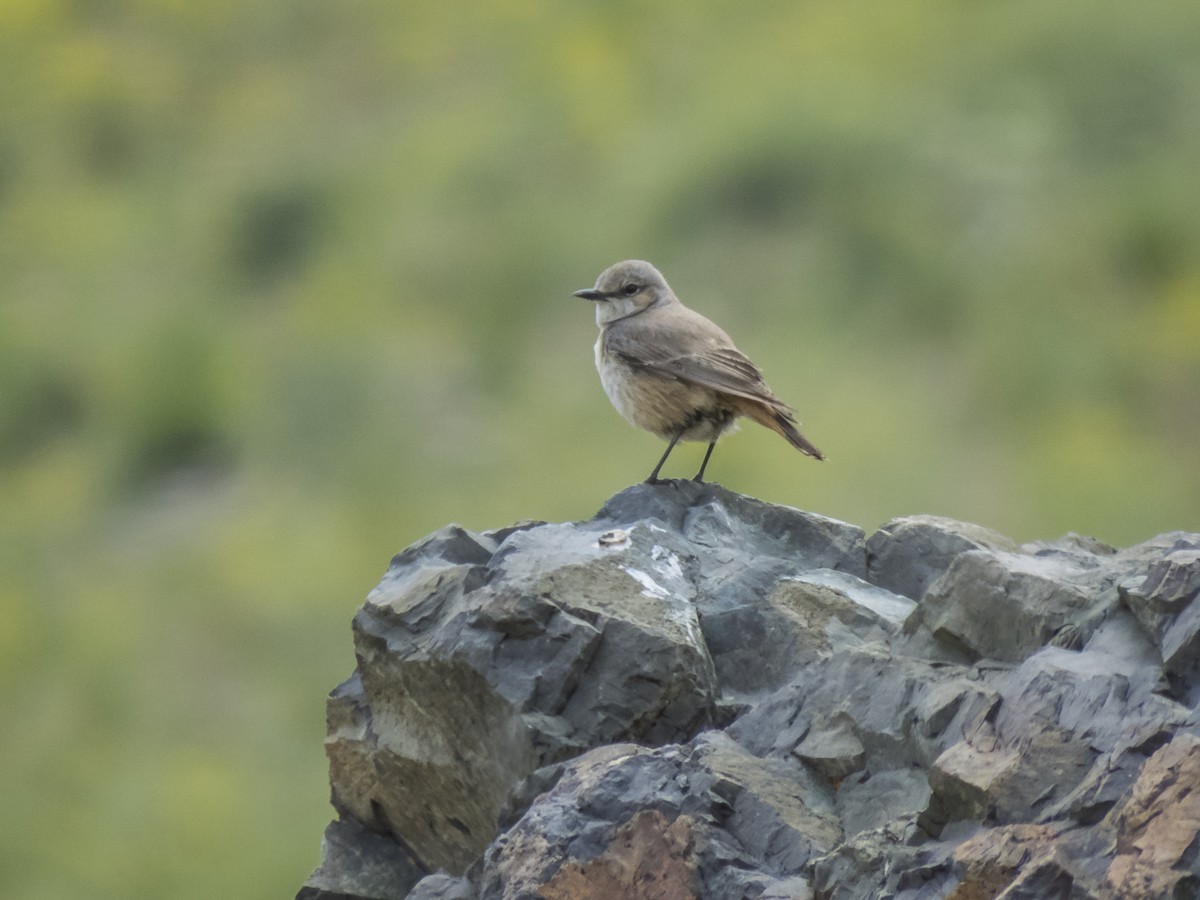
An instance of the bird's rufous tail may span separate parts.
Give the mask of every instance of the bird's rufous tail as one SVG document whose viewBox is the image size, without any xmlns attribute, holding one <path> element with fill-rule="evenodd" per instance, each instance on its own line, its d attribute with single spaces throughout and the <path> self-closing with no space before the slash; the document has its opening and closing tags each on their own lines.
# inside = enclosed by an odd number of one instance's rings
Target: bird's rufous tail
<svg viewBox="0 0 1200 900">
<path fill-rule="evenodd" d="M 794 418 L 787 409 L 749 400 L 743 404 L 739 412 L 779 434 L 801 452 L 818 460 L 825 460 L 825 455 L 799 432 Z"/>
</svg>

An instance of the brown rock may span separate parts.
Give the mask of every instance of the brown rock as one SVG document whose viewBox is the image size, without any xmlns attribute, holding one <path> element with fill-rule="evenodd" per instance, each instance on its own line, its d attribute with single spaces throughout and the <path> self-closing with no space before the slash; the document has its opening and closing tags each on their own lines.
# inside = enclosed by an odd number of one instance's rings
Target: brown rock
<svg viewBox="0 0 1200 900">
<path fill-rule="evenodd" d="M 1021 879 L 1022 873 L 1037 869 L 1053 858 L 1056 852 L 1055 842 L 1057 834 L 1054 829 L 1041 825 L 1019 824 L 984 830 L 961 844 L 953 854 L 954 861 L 965 869 L 965 875 L 945 900 L 990 900 Z"/>
<path fill-rule="evenodd" d="M 670 822 L 660 811 L 641 811 L 617 830 L 612 841 L 602 854 L 584 863 L 571 862 L 563 866 L 537 893 L 544 900 L 611 900 L 616 897 L 631 900 L 696 900 L 696 864 L 693 857 L 694 841 L 694 825 L 691 817 L 683 815 Z"/>
<path fill-rule="evenodd" d="M 1101 829 L 1115 830 L 1116 856 L 1109 865 L 1102 895 L 1107 898 L 1130 897 L 1176 897 L 1188 885 L 1196 890 L 1200 845 L 1200 737 L 1181 733 L 1156 752 L 1145 762 L 1126 800 L 1115 807 L 1100 825 Z"/>
</svg>

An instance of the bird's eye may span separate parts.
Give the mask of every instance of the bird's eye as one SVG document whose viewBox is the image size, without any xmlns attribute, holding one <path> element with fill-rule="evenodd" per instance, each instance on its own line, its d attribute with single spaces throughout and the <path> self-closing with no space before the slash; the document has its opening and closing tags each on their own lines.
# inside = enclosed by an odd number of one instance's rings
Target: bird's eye
<svg viewBox="0 0 1200 900">
<path fill-rule="evenodd" d="M 632 296 L 638 293 L 640 289 L 639 284 L 631 283 L 624 286 L 623 293 L 627 296 Z"/>
</svg>

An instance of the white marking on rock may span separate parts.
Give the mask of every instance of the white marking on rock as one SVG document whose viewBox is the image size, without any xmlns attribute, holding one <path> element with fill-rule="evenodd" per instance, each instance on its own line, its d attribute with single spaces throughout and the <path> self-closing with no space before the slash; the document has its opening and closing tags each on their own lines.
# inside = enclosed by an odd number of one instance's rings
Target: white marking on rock
<svg viewBox="0 0 1200 900">
<path fill-rule="evenodd" d="M 674 579 L 683 579 L 682 567 L 676 554 L 660 545 L 654 545 L 651 550 L 651 557 L 656 561 L 663 563 L 665 572 L 668 577 Z"/>
<path fill-rule="evenodd" d="M 663 599 L 670 597 L 670 592 L 655 581 L 651 576 L 644 572 L 629 566 L 621 566 L 622 570 L 635 579 L 642 587 L 642 595 Z"/>
</svg>

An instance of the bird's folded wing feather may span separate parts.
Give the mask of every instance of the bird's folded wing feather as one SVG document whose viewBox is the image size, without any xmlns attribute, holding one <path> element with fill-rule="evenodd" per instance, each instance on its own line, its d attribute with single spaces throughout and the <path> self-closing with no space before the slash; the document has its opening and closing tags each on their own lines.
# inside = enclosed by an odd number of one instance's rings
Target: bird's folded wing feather
<svg viewBox="0 0 1200 900">
<path fill-rule="evenodd" d="M 708 342 L 690 348 L 685 352 L 670 349 L 675 341 L 656 339 L 655 330 L 643 328 L 636 332 L 612 329 L 605 339 L 606 350 L 616 354 L 632 367 L 736 396 L 767 403 L 781 411 L 787 411 L 788 407 L 776 398 L 764 381 L 758 367 L 731 344 Z"/>
</svg>

